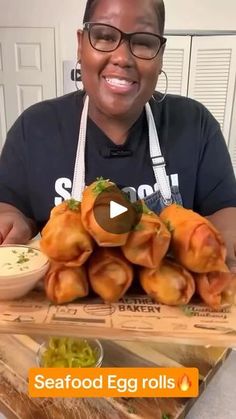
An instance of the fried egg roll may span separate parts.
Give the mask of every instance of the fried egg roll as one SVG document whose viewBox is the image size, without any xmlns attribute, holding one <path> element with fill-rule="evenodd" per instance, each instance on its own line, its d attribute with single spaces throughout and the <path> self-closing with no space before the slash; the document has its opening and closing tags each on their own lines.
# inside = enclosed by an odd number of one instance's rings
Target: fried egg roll
<svg viewBox="0 0 236 419">
<path fill-rule="evenodd" d="M 136 204 L 140 206 L 140 210 L 142 213 L 141 218 L 139 223 L 129 235 L 126 243 L 122 248 L 123 253 L 128 260 L 133 263 L 144 267 L 153 268 L 158 268 L 167 252 L 169 247 L 171 235 L 165 225 L 161 220 L 158 215 L 148 209 L 142 201 Z"/>
<path fill-rule="evenodd" d="M 231 305 L 236 303 L 236 275 L 229 272 L 209 272 L 211 273 L 196 274 L 194 275 L 196 284 L 196 288 L 198 293 L 204 302 L 209 306 L 214 309 L 219 309 L 227 305 Z"/>
<path fill-rule="evenodd" d="M 168 305 L 180 305 L 187 304 L 192 297 L 195 291 L 195 283 L 192 275 L 184 268 L 172 260 L 167 258 L 162 261 L 161 266 L 157 269 L 141 268 L 139 273 L 140 283 L 145 292 L 153 298 L 156 302 Z"/>
<path fill-rule="evenodd" d="M 129 226 L 135 224 L 135 218 L 137 215 L 132 206 L 123 192 L 113 183 L 103 179 L 99 179 L 84 189 L 81 205 L 82 222 L 84 227 L 94 239 L 100 247 L 112 247 L 121 246 L 125 244 L 130 230 Z M 110 211 L 111 201 L 112 201 L 119 205 L 129 208 L 125 217 L 110 217 Z"/>
<path fill-rule="evenodd" d="M 42 231 L 42 237 L 40 241 L 40 248 L 51 260 L 62 263 L 68 266 L 74 267 L 83 265 L 88 258 L 92 254 L 94 244 L 93 240 L 83 226 L 81 220 L 80 203 L 72 199 L 71 200 L 65 201 L 56 207 L 52 209 L 49 220 Z"/>
<path fill-rule="evenodd" d="M 205 218 L 193 211 L 186 209 L 181 206 L 173 204 L 161 211 L 160 217 L 171 232 L 171 248 L 177 261 L 192 272 L 201 273 L 216 271 L 226 271 L 227 269 L 225 262 L 226 256 L 226 248 L 223 240 L 220 234 L 212 224 Z"/>
<path fill-rule="evenodd" d="M 131 285 L 133 278 L 133 269 L 131 263 L 126 260 L 119 248 L 97 248 L 91 257 L 88 262 L 88 274 L 90 283 L 93 290 L 97 294 L 106 302 L 116 302 L 122 297 Z"/>
<path fill-rule="evenodd" d="M 52 263 L 51 267 L 48 273 L 46 274 L 44 282 L 45 286 L 45 291 L 48 299 L 54 303 L 59 304 L 70 302 L 78 298 L 84 297 L 88 295 L 89 289 L 86 271 L 84 266 L 73 268 L 63 265 L 55 263 Z"/>
</svg>

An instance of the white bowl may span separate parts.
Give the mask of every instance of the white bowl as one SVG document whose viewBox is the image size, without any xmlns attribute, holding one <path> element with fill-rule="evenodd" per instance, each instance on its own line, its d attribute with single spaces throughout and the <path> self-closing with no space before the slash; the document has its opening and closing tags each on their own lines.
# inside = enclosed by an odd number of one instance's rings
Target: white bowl
<svg viewBox="0 0 236 419">
<path fill-rule="evenodd" d="M 9 300 L 19 298 L 27 294 L 46 273 L 49 267 L 49 260 L 40 250 L 32 248 L 33 247 L 22 245 L 8 245 L 6 246 L 0 246 L 0 300 Z"/>
</svg>

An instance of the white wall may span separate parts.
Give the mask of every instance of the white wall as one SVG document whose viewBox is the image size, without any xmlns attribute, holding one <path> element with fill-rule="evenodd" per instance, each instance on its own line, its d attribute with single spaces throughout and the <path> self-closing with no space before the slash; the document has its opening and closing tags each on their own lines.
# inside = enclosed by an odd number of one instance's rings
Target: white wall
<svg viewBox="0 0 236 419">
<path fill-rule="evenodd" d="M 236 30 L 236 0 L 164 0 L 166 7 L 166 28 L 169 30 L 185 29 L 198 30 L 214 30 L 218 31 L 223 30 Z"/>
<path fill-rule="evenodd" d="M 57 46 L 60 50 L 60 54 L 61 60 L 73 59 L 76 58 L 76 30 L 81 24 L 86 0 L 0 0 L 0 26 L 11 26 L 52 27 L 58 28 L 57 35 Z M 236 30 L 236 0 L 165 0 L 166 10 L 166 30 Z"/>
</svg>

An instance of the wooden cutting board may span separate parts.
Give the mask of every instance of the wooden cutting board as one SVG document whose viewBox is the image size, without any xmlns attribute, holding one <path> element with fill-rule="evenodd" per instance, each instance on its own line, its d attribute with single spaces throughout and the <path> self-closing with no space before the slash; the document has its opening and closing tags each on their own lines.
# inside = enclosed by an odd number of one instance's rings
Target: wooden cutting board
<svg viewBox="0 0 236 419">
<path fill-rule="evenodd" d="M 78 419 L 127 419 L 177 419 L 184 418 L 196 399 L 173 399 L 145 398 L 89 399 L 30 399 L 27 394 L 27 374 L 30 367 L 36 366 L 35 349 L 38 345 L 26 346 L 23 340 L 14 335 L 5 334 L 0 336 L 0 412 L 4 413 L 8 419 L 56 419 Z M 200 393 L 202 393 L 214 374 L 230 353 L 230 350 L 214 347 L 210 347 L 170 344 L 127 342 L 120 341 L 118 342 L 103 340 L 102 343 L 105 353 L 103 366 L 145 367 L 156 366 L 190 366 L 199 368 L 201 380 L 200 385 Z"/>
</svg>

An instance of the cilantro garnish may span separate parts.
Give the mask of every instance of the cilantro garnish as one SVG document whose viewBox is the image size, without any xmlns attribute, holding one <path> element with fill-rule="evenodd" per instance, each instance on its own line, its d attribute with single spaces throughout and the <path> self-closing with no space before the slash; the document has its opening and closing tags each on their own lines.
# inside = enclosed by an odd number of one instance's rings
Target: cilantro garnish
<svg viewBox="0 0 236 419">
<path fill-rule="evenodd" d="M 72 198 L 66 201 L 67 203 L 68 208 L 72 211 L 78 211 L 80 208 L 80 202 Z"/>
<path fill-rule="evenodd" d="M 170 419 L 170 415 L 165 413 L 162 414 L 162 419 Z"/>
<path fill-rule="evenodd" d="M 110 181 L 107 179 L 105 179 L 101 177 L 99 178 L 97 178 L 96 184 L 93 188 L 93 191 L 95 195 L 98 195 L 106 189 L 109 185 L 108 182 Z"/>
</svg>

